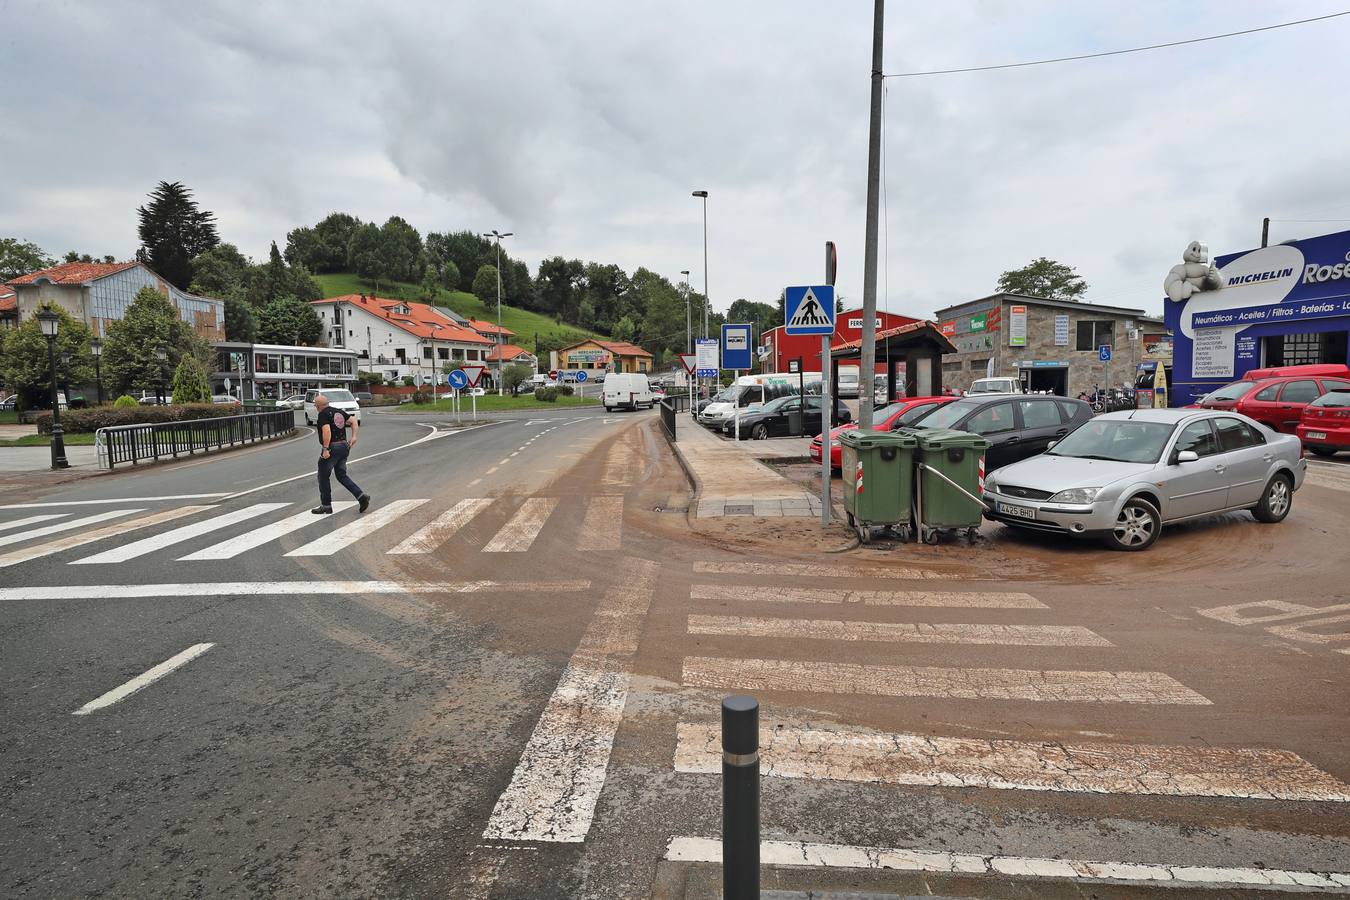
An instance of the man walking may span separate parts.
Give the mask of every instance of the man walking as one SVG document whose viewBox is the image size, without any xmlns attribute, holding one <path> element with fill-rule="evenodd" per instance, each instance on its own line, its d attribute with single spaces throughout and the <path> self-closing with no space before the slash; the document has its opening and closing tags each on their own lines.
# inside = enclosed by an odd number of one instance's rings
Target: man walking
<svg viewBox="0 0 1350 900">
<path fill-rule="evenodd" d="M 359 422 L 341 410 L 330 407 L 328 398 L 320 393 L 314 399 L 317 416 L 318 434 L 322 449 L 318 465 L 318 477 L 320 496 L 320 505 L 310 511 L 315 514 L 331 514 L 333 510 L 331 504 L 330 474 L 336 474 L 337 480 L 358 500 L 360 512 L 365 512 L 372 499 L 346 473 L 346 462 L 351 449 L 357 441 L 359 433 Z M 350 426 L 352 434 L 349 440 L 346 431 Z"/>
</svg>

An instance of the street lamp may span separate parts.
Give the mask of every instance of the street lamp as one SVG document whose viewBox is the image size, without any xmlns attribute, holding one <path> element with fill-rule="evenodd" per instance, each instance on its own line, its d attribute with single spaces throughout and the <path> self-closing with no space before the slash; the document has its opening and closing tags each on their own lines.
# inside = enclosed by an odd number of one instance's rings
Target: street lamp
<svg viewBox="0 0 1350 900">
<path fill-rule="evenodd" d="M 709 304 L 708 289 L 707 225 L 707 205 L 708 193 L 705 189 L 692 192 L 692 196 L 703 200 L 703 223 L 704 295 L 703 338 L 708 338 L 708 308 Z"/>
<path fill-rule="evenodd" d="M 103 349 L 102 340 L 95 338 L 90 341 L 90 349 L 95 361 L 96 371 L 97 399 L 98 404 L 101 405 L 105 402 L 104 388 L 101 379 L 101 356 Z"/>
<path fill-rule="evenodd" d="M 59 329 L 60 317 L 47 306 L 36 314 L 41 331 L 48 344 L 51 379 L 52 426 L 51 433 L 51 469 L 63 469 L 69 467 L 65 454 L 63 429 L 60 423 L 60 416 L 55 348 L 55 344 Z"/>
<path fill-rule="evenodd" d="M 504 340 L 501 321 L 501 265 L 500 260 L 502 239 L 514 235 L 510 232 L 502 233 L 494 229 L 482 236 L 494 238 L 497 246 L 497 323 L 498 331 L 496 337 L 498 356 L 496 370 L 496 379 L 500 397 L 504 394 L 502 374 L 502 366 L 504 355 L 501 346 Z"/>
<path fill-rule="evenodd" d="M 155 383 L 157 394 L 157 401 L 160 405 L 164 405 L 166 398 L 164 392 L 164 364 L 167 362 L 168 356 L 166 348 L 161 344 L 156 346 L 155 355 L 157 362 L 157 375 Z"/>
<path fill-rule="evenodd" d="M 686 353 L 692 353 L 692 332 L 690 306 L 689 278 L 690 270 L 681 270 L 680 274 L 684 277 L 684 290 L 686 302 Z"/>
</svg>

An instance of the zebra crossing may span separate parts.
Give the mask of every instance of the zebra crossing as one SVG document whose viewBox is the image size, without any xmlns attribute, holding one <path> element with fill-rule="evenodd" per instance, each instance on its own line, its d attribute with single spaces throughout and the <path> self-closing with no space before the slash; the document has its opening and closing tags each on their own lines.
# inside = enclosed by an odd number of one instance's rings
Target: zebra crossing
<svg viewBox="0 0 1350 900">
<path fill-rule="evenodd" d="M 286 558 L 329 557 L 358 546 L 388 555 L 406 556 L 433 553 L 471 526 L 481 531 L 496 529 L 475 550 L 486 553 L 525 553 L 546 533 L 580 551 L 612 551 L 620 549 L 623 537 L 623 497 L 615 493 L 590 497 L 535 497 L 465 498 L 436 513 L 429 497 L 392 500 L 357 517 L 350 516 L 357 504 L 353 501 L 335 501 L 333 515 L 316 516 L 301 504 L 276 502 L 256 503 L 233 509 L 201 503 L 150 511 L 140 506 L 117 507 L 88 515 L 62 512 L 27 515 L 0 524 L 0 568 L 62 554 L 139 531 L 150 532 L 145 536 L 63 561 L 73 566 L 114 566 L 153 557 L 174 563 L 235 560 L 245 554 L 274 548 Z M 309 540 L 290 549 L 278 545 L 293 534 Z"/>
</svg>

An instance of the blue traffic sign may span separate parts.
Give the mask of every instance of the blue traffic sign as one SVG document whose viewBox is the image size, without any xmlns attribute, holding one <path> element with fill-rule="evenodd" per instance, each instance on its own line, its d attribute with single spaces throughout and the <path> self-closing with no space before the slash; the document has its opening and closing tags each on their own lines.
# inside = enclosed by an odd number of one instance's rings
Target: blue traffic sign
<svg viewBox="0 0 1350 900">
<path fill-rule="evenodd" d="M 584 383 L 587 379 L 587 375 L 585 371 L 578 371 L 575 375 L 575 381 L 578 383 Z"/>
<path fill-rule="evenodd" d="M 448 373 L 447 378 L 448 385 L 455 390 L 462 390 L 467 388 L 469 381 L 468 376 L 461 370 L 456 369 Z"/>
<path fill-rule="evenodd" d="M 835 304 L 834 287 L 830 285 L 787 287 L 785 291 L 785 333 L 791 335 L 833 335 L 835 331 Z"/>
<path fill-rule="evenodd" d="M 722 369 L 747 370 L 751 368 L 753 350 L 751 337 L 752 326 L 748 324 L 723 324 L 721 328 L 721 365 Z"/>
<path fill-rule="evenodd" d="M 1108 362 L 1112 360 L 1112 346 L 1104 344 L 1099 346 L 1099 361 Z"/>
</svg>

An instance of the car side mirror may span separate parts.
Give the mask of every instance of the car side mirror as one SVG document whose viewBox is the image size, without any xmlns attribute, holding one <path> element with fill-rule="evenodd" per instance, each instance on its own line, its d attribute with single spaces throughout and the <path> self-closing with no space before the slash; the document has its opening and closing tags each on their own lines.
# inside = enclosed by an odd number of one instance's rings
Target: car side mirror
<svg viewBox="0 0 1350 900">
<path fill-rule="evenodd" d="M 1189 450 L 1183 450 L 1176 454 L 1175 460 L 1177 464 L 1184 463 L 1194 462 L 1198 461 L 1200 457 L 1196 452 Z"/>
<path fill-rule="evenodd" d="M 1053 449 L 1059 441 L 1053 440 L 1047 444 L 1047 450 Z"/>
</svg>

